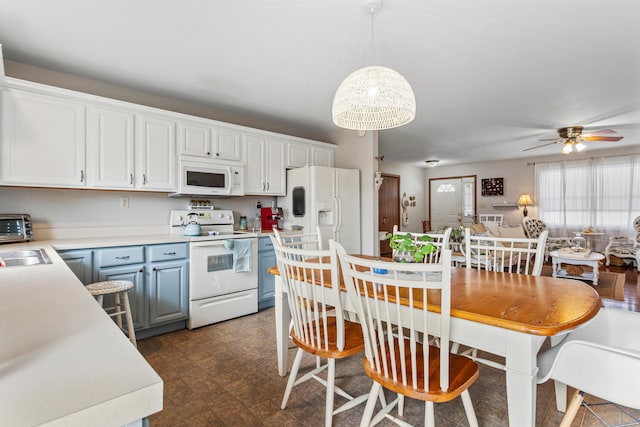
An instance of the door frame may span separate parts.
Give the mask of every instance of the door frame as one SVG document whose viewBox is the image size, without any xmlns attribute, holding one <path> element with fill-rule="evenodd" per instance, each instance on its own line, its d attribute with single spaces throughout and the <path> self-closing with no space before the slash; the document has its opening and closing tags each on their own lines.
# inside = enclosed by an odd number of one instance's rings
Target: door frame
<svg viewBox="0 0 640 427">
<path fill-rule="evenodd" d="M 474 197 L 473 206 L 476 217 L 477 215 L 477 175 L 464 175 L 460 176 L 449 176 L 445 177 L 429 178 L 428 183 L 428 191 L 429 215 L 429 219 L 433 225 L 432 216 L 432 212 L 431 189 L 431 182 L 435 180 L 447 180 L 456 179 L 473 178 L 474 182 Z"/>
</svg>

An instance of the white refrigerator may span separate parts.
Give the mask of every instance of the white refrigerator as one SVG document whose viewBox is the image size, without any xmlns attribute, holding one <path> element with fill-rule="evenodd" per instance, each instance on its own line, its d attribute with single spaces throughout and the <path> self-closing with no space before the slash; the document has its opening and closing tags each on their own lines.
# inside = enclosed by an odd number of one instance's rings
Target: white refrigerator
<svg viewBox="0 0 640 427">
<path fill-rule="evenodd" d="M 343 169 L 320 166 L 306 166 L 287 171 L 287 196 L 278 198 L 278 206 L 283 208 L 283 229 L 290 229 L 294 226 L 302 226 L 305 233 L 314 232 L 318 226 L 322 235 L 323 249 L 329 249 L 328 243 L 329 239 L 334 239 L 343 245 L 348 253 L 360 253 L 361 249 L 360 190 L 359 169 Z"/>
</svg>

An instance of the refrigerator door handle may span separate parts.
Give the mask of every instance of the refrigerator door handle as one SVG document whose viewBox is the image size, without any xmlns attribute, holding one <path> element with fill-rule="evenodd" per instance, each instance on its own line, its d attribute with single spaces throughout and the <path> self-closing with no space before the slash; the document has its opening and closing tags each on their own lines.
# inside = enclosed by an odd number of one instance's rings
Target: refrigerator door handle
<svg viewBox="0 0 640 427">
<path fill-rule="evenodd" d="M 334 197 L 335 209 L 335 213 L 336 215 L 334 232 L 337 233 L 341 231 L 342 225 L 342 206 L 341 199 L 337 197 L 335 199 Z"/>
</svg>

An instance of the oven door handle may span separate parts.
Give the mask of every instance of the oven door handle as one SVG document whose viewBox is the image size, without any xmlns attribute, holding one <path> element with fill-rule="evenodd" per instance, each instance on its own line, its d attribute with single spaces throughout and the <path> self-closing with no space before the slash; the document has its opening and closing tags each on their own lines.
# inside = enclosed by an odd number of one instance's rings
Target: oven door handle
<svg viewBox="0 0 640 427">
<path fill-rule="evenodd" d="M 211 240 L 193 241 L 190 243 L 191 247 L 205 247 L 220 246 L 224 246 L 225 238 L 220 239 L 216 240 Z M 235 238 L 231 238 L 230 240 L 257 240 L 257 238 L 243 238 L 239 239 Z"/>
</svg>

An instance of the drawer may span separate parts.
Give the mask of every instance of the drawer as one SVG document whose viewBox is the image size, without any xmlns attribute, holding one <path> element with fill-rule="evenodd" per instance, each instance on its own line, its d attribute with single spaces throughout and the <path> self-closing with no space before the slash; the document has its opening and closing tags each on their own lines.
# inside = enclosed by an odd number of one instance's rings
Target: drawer
<svg viewBox="0 0 640 427">
<path fill-rule="evenodd" d="M 258 251 L 272 251 L 274 250 L 272 240 L 268 237 L 260 237 L 258 240 L 259 245 L 258 246 Z"/>
<path fill-rule="evenodd" d="M 96 264 L 97 268 L 131 264 L 144 263 L 144 246 L 132 246 L 130 247 L 123 247 L 98 250 L 96 256 Z"/>
<path fill-rule="evenodd" d="M 167 261 L 180 259 L 188 257 L 188 243 L 181 243 L 177 244 L 156 245 L 147 247 L 148 251 L 148 258 L 150 262 Z"/>
</svg>

